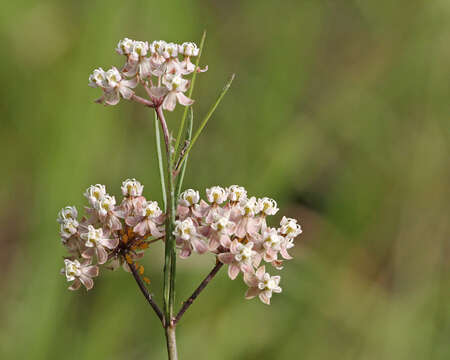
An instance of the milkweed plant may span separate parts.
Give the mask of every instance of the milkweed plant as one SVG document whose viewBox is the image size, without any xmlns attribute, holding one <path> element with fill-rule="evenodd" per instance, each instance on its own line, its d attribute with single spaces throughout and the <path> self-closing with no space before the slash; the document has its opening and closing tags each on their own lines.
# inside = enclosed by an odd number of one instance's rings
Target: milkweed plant
<svg viewBox="0 0 450 360">
<path fill-rule="evenodd" d="M 227 83 L 193 135 L 192 94 L 197 74 L 207 71 L 207 67 L 201 68 L 199 62 L 205 39 L 204 33 L 199 47 L 193 42 L 178 44 L 163 41 L 143 42 L 126 38 L 118 42 L 116 52 L 125 58 L 125 65 L 120 69 L 113 67 L 106 71 L 101 68 L 95 69 L 89 78 L 89 86 L 101 89 L 102 95 L 96 102 L 109 106 L 117 105 L 122 98 L 154 110 L 154 121 L 156 136 L 156 153 L 161 181 L 163 205 L 144 196 L 144 187 L 137 179 L 126 179 L 121 185 L 122 197 L 119 201 L 100 184 L 90 186 L 84 194 L 88 202 L 81 219 L 75 206 L 64 207 L 57 216 L 62 243 L 70 254 L 64 258 L 65 267 L 62 271 L 70 285 L 69 290 L 78 290 L 81 286 L 91 291 L 101 268 L 113 270 L 120 267 L 132 274 L 140 290 L 160 321 L 165 332 L 169 360 L 177 359 L 175 328 L 186 311 L 223 266 L 227 265 L 229 278 L 233 280 L 241 274 L 247 288 L 245 299 L 258 297 L 264 304 L 270 304 L 273 293 L 281 293 L 280 276 L 271 273 L 283 269 L 283 260 L 293 259 L 287 251 L 294 246 L 294 239 L 303 231 L 295 219 L 283 217 L 279 225 L 273 228 L 269 218 L 279 211 L 276 201 L 268 197 L 259 198 L 248 195 L 244 187 L 236 185 L 227 187 L 213 186 L 205 190 L 206 197 L 202 199 L 199 191 L 192 189 L 181 190 L 189 153 L 234 79 L 234 74 Z M 188 299 L 183 302 L 179 311 L 175 313 L 175 277 L 177 256 L 184 260 L 194 254 L 213 256 L 216 264 Z M 150 281 L 141 262 L 151 244 L 162 241 L 165 247 L 163 294 L 163 307 L 158 306 L 149 289 Z M 185 106 L 176 136 L 167 126 L 165 111 L 173 111 L 177 104 Z M 164 144 L 165 159 L 162 155 L 161 132 Z M 135 94 L 138 86 L 145 97 Z"/>
</svg>

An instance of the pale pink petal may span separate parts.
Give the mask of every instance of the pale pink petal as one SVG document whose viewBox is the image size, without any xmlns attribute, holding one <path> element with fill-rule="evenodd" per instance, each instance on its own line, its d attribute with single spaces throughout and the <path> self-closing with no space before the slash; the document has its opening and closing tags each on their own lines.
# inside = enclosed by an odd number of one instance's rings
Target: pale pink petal
<svg viewBox="0 0 450 360">
<path fill-rule="evenodd" d="M 178 101 L 181 105 L 186 106 L 192 105 L 194 102 L 195 101 L 191 99 L 186 96 L 181 92 L 178 92 L 177 95 Z"/>
<path fill-rule="evenodd" d="M 165 97 L 162 104 L 163 109 L 170 111 L 173 111 L 176 105 L 177 98 L 176 93 L 177 92 L 171 91 L 173 92 L 169 92 Z"/>
<path fill-rule="evenodd" d="M 133 78 L 131 79 L 125 79 L 121 81 L 122 82 L 120 83 L 129 88 L 134 88 L 138 85 L 138 81 L 137 78 Z"/>
<path fill-rule="evenodd" d="M 259 267 L 256 272 L 256 274 L 257 278 L 262 279 L 263 275 L 264 277 L 265 271 L 265 267 L 264 265 L 260 267 Z"/>
<path fill-rule="evenodd" d="M 228 270 L 228 274 L 230 278 L 230 279 L 234 280 L 238 275 L 240 271 L 240 269 L 238 265 L 233 263 L 229 265 Z"/>
<path fill-rule="evenodd" d="M 183 258 L 188 258 L 191 254 L 191 250 L 187 247 L 183 248 L 182 248 L 180 253 L 180 257 Z"/>
<path fill-rule="evenodd" d="M 218 236 L 215 234 L 210 237 L 209 246 L 209 250 L 211 251 L 216 251 L 220 244 Z"/>
<path fill-rule="evenodd" d="M 185 81 L 182 81 L 178 88 L 181 92 L 183 92 L 187 91 L 190 85 L 190 81 L 188 80 L 182 79 Z"/>
<path fill-rule="evenodd" d="M 152 69 L 151 68 L 150 59 L 146 58 L 144 58 L 141 62 L 139 66 L 139 74 L 141 79 L 144 79 L 150 76 L 151 74 Z"/>
<path fill-rule="evenodd" d="M 133 231 L 141 236 L 145 236 L 148 231 L 149 231 L 147 222 L 148 221 L 144 220 L 139 223 L 133 228 Z"/>
<path fill-rule="evenodd" d="M 223 247 L 228 248 L 230 247 L 231 243 L 230 237 L 226 235 L 221 235 L 220 238 L 220 243 Z"/>
<path fill-rule="evenodd" d="M 259 294 L 259 296 L 260 300 L 264 303 L 268 305 L 270 305 L 270 297 L 268 297 L 265 291 L 264 291 Z"/>
<path fill-rule="evenodd" d="M 94 281 L 89 277 L 84 275 L 81 275 L 80 278 L 81 283 L 85 286 L 87 290 L 88 290 L 92 289 L 94 285 Z"/>
<path fill-rule="evenodd" d="M 259 280 L 255 274 L 253 273 L 244 273 L 243 275 L 245 284 L 250 287 L 257 287 Z"/>
<path fill-rule="evenodd" d="M 91 259 L 94 256 L 95 252 L 95 248 L 91 248 L 93 247 L 89 248 L 88 248 L 81 254 L 83 258 L 87 259 Z"/>
<path fill-rule="evenodd" d="M 247 217 L 245 217 L 241 219 L 237 225 L 235 231 L 236 236 L 240 238 L 244 238 L 246 234 L 247 220 L 248 220 Z"/>
<path fill-rule="evenodd" d="M 230 248 L 230 252 L 234 253 L 235 255 L 238 251 L 237 248 L 239 244 L 240 243 L 236 240 L 233 240 L 231 243 Z"/>
<path fill-rule="evenodd" d="M 132 227 L 136 226 L 139 222 L 141 222 L 144 217 L 140 216 L 129 216 L 125 218 L 125 222 L 128 226 Z"/>
<path fill-rule="evenodd" d="M 258 254 L 255 254 L 253 258 L 252 264 L 256 269 L 259 266 L 262 259 L 261 255 L 257 253 Z"/>
<path fill-rule="evenodd" d="M 119 91 L 116 89 L 111 89 L 113 90 L 105 91 L 104 96 L 104 102 L 109 105 L 116 105 L 120 100 Z"/>
<path fill-rule="evenodd" d="M 180 217 L 182 219 L 186 218 L 188 216 L 189 212 L 189 208 L 185 206 L 179 205 L 178 204 L 176 212 L 179 218 Z"/>
<path fill-rule="evenodd" d="M 283 258 L 287 260 L 293 259 L 293 257 L 288 254 L 290 253 L 288 253 L 286 248 L 282 247 L 284 248 L 281 248 L 280 253 Z"/>
<path fill-rule="evenodd" d="M 247 264 L 242 264 L 240 268 L 243 271 L 241 272 L 248 273 L 253 273 L 254 271 L 253 272 L 253 267 L 251 265 Z"/>
<path fill-rule="evenodd" d="M 218 255 L 218 257 L 219 261 L 225 264 L 232 264 L 230 263 L 234 262 L 234 256 L 233 254 L 228 252 L 229 253 L 222 253 Z"/>
<path fill-rule="evenodd" d="M 122 70 L 122 72 L 126 74 L 127 76 L 132 77 L 136 75 L 138 69 L 138 65 L 136 62 L 128 61 Z"/>
<path fill-rule="evenodd" d="M 90 277 L 97 277 L 99 273 L 99 269 L 98 266 L 88 266 L 84 268 L 83 267 L 82 271 L 84 274 Z"/>
<path fill-rule="evenodd" d="M 69 290 L 74 291 L 79 289 L 81 284 L 81 283 L 79 279 L 75 279 L 73 283 L 68 288 Z"/>
<path fill-rule="evenodd" d="M 246 299 L 251 299 L 255 297 L 259 294 L 260 290 L 256 287 L 251 287 L 246 291 L 245 296 Z"/>
<path fill-rule="evenodd" d="M 151 96 L 155 97 L 156 98 L 160 98 L 164 96 L 168 93 L 168 91 L 166 87 L 151 87 L 149 90 Z"/>
<path fill-rule="evenodd" d="M 202 254 L 208 251 L 208 245 L 204 242 L 196 238 L 195 238 L 191 241 L 194 251 L 198 253 L 198 254 Z"/>
<path fill-rule="evenodd" d="M 134 91 L 127 87 L 122 85 L 119 87 L 119 91 L 123 98 L 129 100 L 132 96 L 134 93 Z"/>
<path fill-rule="evenodd" d="M 150 232 L 153 237 L 161 237 L 163 235 L 159 230 L 155 223 L 152 222 L 154 221 L 148 220 L 147 219 L 147 224 Z"/>
<path fill-rule="evenodd" d="M 113 249 L 117 247 L 119 243 L 119 239 L 117 238 L 113 238 L 111 239 L 103 239 L 102 244 L 104 246 L 108 248 L 109 249 Z"/>
<path fill-rule="evenodd" d="M 246 231 L 251 234 L 256 233 L 259 231 L 261 224 L 261 220 L 258 218 L 248 218 L 247 224 Z"/>
<path fill-rule="evenodd" d="M 96 248 L 97 252 L 98 262 L 99 264 L 103 264 L 107 261 L 107 257 L 108 257 L 107 253 L 103 246 L 99 246 Z"/>
</svg>

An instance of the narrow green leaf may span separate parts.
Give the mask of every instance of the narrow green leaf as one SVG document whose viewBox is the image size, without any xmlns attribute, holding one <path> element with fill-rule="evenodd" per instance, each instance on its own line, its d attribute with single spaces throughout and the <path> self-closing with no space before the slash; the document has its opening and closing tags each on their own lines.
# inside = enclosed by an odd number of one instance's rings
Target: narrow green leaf
<svg viewBox="0 0 450 360">
<path fill-rule="evenodd" d="M 200 41 L 199 53 L 195 64 L 195 68 L 191 82 L 188 94 L 187 96 L 191 99 L 194 88 L 197 75 L 197 71 L 199 68 L 200 59 L 202 54 L 205 41 L 206 37 L 206 31 L 204 31 L 202 36 L 201 43 Z M 188 107 L 185 107 L 181 121 L 175 145 L 176 154 L 178 152 L 180 144 L 181 138 L 184 128 L 186 117 L 187 117 Z M 174 159 L 176 158 L 175 156 Z"/>
<path fill-rule="evenodd" d="M 167 200 L 166 187 L 164 175 L 164 169 L 162 156 L 161 145 L 161 140 L 159 126 L 159 121 L 155 111 L 155 120 L 154 118 L 155 126 L 156 147 L 159 169 L 159 170 L 161 185 L 163 199 L 164 211 L 168 210 L 167 209 Z"/>
<path fill-rule="evenodd" d="M 178 167 L 182 166 L 184 161 L 201 133 L 204 128 L 216 109 L 219 104 L 229 89 L 235 77 L 235 74 L 232 74 L 232 75 L 222 90 L 218 97 L 216 101 L 211 107 L 200 125 L 192 139 L 187 149 L 183 155 L 178 165 Z"/>
<path fill-rule="evenodd" d="M 185 160 L 181 166 L 181 168 L 180 172 L 178 176 L 176 190 L 176 198 L 178 199 L 179 194 L 180 194 L 185 174 L 186 167 L 188 159 L 188 155 Z M 185 139 L 185 143 L 190 144 L 191 138 L 192 138 L 193 126 L 193 110 L 194 109 L 190 108 L 187 126 L 186 134 Z"/>
</svg>

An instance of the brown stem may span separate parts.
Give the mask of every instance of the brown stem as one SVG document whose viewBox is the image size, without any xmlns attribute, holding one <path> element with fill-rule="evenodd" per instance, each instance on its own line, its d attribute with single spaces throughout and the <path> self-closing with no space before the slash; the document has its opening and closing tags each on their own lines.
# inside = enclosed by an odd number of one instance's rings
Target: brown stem
<svg viewBox="0 0 450 360">
<path fill-rule="evenodd" d="M 132 100 L 139 103 L 151 108 L 155 108 L 155 104 L 151 101 L 134 94 L 133 96 L 132 94 L 131 100 Z"/>
<path fill-rule="evenodd" d="M 216 275 L 223 265 L 223 263 L 219 262 L 217 262 L 215 266 L 211 271 L 200 284 L 197 288 L 188 299 L 184 302 L 182 307 L 178 313 L 173 321 L 173 325 L 176 325 L 179 321 L 188 308 L 191 306 L 194 301 L 202 291 L 214 277 Z"/>
<path fill-rule="evenodd" d="M 169 157 L 171 153 L 170 150 L 170 136 L 166 121 L 165 120 L 163 112 L 161 106 L 157 106 L 155 110 L 156 110 L 157 114 L 159 120 L 163 131 L 166 149 L 167 156 Z"/>
<path fill-rule="evenodd" d="M 160 320 L 163 326 L 164 326 L 165 321 L 162 313 L 158 306 L 154 301 L 151 294 L 148 291 L 148 290 L 143 282 L 134 265 L 135 264 L 128 264 L 128 266 L 132 272 L 133 276 L 137 283 L 142 293 L 153 309 Z"/>
</svg>

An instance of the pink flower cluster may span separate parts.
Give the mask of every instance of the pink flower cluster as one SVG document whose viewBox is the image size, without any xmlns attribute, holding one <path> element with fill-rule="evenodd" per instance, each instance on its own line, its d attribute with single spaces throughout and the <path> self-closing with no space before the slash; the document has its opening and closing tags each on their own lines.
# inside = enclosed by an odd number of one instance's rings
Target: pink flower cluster
<svg viewBox="0 0 450 360">
<path fill-rule="evenodd" d="M 96 101 L 109 105 L 116 105 L 121 98 L 139 100 L 135 95 L 134 88 L 141 83 L 150 98 L 149 104 L 153 106 L 162 105 L 163 109 L 173 111 L 177 102 L 185 106 L 193 104 L 193 100 L 184 95 L 191 83 L 182 76 L 192 74 L 195 70 L 195 65 L 191 62 L 191 58 L 199 55 L 199 50 L 196 44 L 192 42 L 186 42 L 182 44 L 168 43 L 161 40 L 150 43 L 142 41 L 137 41 L 126 38 L 118 42 L 116 52 L 126 57 L 126 62 L 120 71 L 115 66 L 105 72 L 102 68 L 95 69 L 89 78 L 89 86 L 102 88 L 103 96 Z M 207 67 L 203 69 L 198 69 L 199 73 L 206 71 Z"/>
<path fill-rule="evenodd" d="M 302 231 L 296 220 L 283 217 L 278 228 L 271 228 L 267 222 L 267 217 L 275 214 L 279 211 L 276 201 L 266 197 L 258 199 L 254 197 L 248 197 L 245 188 L 237 185 L 233 185 L 225 189 L 216 185 L 206 190 L 207 201 L 201 200 L 198 191 L 191 189 L 186 190 L 180 196 L 177 211 L 178 218 L 174 232 L 177 244 L 180 249 L 180 257 L 185 258 L 189 256 L 194 252 L 201 254 L 209 251 L 217 255 L 219 261 L 228 265 L 228 274 L 230 278 L 235 279 L 241 271 L 244 279 L 249 288 L 246 294 L 247 299 L 257 296 L 265 303 L 269 304 L 273 292 L 278 293 L 282 291 L 279 285 L 280 277 L 268 275 L 265 270 L 265 266 L 260 266 L 262 261 L 270 264 L 278 270 L 282 269 L 283 260 L 292 259 L 287 250 L 294 246 L 294 240 Z"/>
<path fill-rule="evenodd" d="M 63 244 L 70 254 L 65 260 L 65 273 L 68 281 L 75 281 L 68 289 L 77 290 L 82 283 L 89 291 L 93 286 L 92 278 L 98 276 L 99 270 L 98 265 L 103 265 L 107 263 L 109 268 L 116 269 L 121 263 L 128 272 L 128 266 L 135 266 L 143 274 L 143 267 L 138 265 L 135 261 L 143 256 L 143 251 L 148 247 L 149 239 L 158 239 L 164 237 L 164 216 L 156 201 L 148 201 L 142 196 L 143 186 L 136 179 L 127 179 L 122 184 L 122 190 L 123 198 L 120 204 L 116 205 L 115 197 L 108 194 L 104 185 L 99 184 L 90 186 L 83 195 L 88 199 L 89 205 L 85 209 L 87 216 L 78 221 L 78 213 L 76 208 L 72 206 L 65 207 L 59 212 L 57 220 L 60 224 L 60 233 Z"/>
<path fill-rule="evenodd" d="M 249 299 L 257 296 L 265 303 L 270 304 L 272 293 L 281 293 L 280 276 L 272 276 L 266 272 L 262 262 L 269 264 L 278 270 L 282 270 L 283 260 L 293 259 L 287 251 L 294 246 L 294 239 L 303 231 L 295 219 L 283 217 L 278 228 L 269 227 L 267 217 L 274 215 L 279 211 L 275 200 L 265 197 L 259 199 L 247 196 L 247 191 L 241 186 L 233 185 L 225 189 L 217 185 L 206 190 L 206 201 L 201 199 L 198 191 L 191 189 L 186 190 L 179 195 L 174 232 L 180 258 L 187 258 L 194 252 L 200 254 L 211 253 L 217 256 L 217 260 L 228 266 L 228 276 L 234 280 L 242 271 L 244 282 L 249 286 L 245 298 Z M 89 291 L 93 286 L 92 278 L 98 275 L 99 271 L 98 265 L 106 265 L 115 270 L 121 263 L 125 270 L 129 271 L 129 266 L 135 266 L 142 275 L 144 266 L 137 264 L 136 260 L 140 259 L 151 241 L 164 240 L 165 235 L 164 226 L 165 215 L 156 201 L 148 201 L 142 196 L 143 188 L 140 182 L 134 179 L 126 179 L 122 185 L 123 200 L 117 206 L 115 197 L 107 194 L 105 186 L 97 184 L 89 187 L 84 194 L 91 205 L 85 208 L 87 216 L 78 221 L 78 213 L 75 207 L 69 206 L 60 211 L 58 218 L 61 228 L 61 239 L 71 255 L 65 259 L 65 273 L 68 281 L 74 281 L 69 289 L 76 290 L 83 284 Z"/>
</svg>

